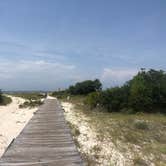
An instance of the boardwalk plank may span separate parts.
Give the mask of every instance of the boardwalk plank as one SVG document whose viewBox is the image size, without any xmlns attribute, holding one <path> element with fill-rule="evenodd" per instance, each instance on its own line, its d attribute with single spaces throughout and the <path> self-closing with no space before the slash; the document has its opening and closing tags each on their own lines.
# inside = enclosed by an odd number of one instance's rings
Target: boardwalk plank
<svg viewBox="0 0 166 166">
<path fill-rule="evenodd" d="M 61 107 L 57 100 L 53 99 L 47 99 L 42 107 L 40 107 L 33 117 L 25 127 L 18 137 L 14 141 L 4 154 L 0 160 L 0 166 L 58 166 L 81 166 L 85 165 L 78 152 L 75 145 L 71 135 L 70 130 L 64 118 L 63 112 Z"/>
</svg>

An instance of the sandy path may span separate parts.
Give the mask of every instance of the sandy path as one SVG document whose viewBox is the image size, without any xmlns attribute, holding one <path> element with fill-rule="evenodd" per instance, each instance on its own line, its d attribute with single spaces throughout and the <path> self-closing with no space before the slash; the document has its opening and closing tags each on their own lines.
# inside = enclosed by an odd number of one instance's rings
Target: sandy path
<svg viewBox="0 0 166 166">
<path fill-rule="evenodd" d="M 33 114 L 37 109 L 38 108 L 28 109 L 30 108 L 23 109 L 19 109 L 19 104 L 23 103 L 25 100 L 21 98 L 17 97 L 10 97 L 12 98 L 12 102 L 10 105 L 6 106 L 0 106 L 0 158 L 4 152 L 6 148 L 14 138 L 16 138 L 33 115 Z"/>
</svg>

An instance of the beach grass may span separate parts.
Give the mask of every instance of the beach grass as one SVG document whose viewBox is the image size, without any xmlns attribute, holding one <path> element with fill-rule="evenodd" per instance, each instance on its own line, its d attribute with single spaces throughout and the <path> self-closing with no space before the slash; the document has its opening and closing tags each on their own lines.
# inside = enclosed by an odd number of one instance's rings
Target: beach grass
<svg viewBox="0 0 166 166">
<path fill-rule="evenodd" d="M 9 104 L 13 101 L 12 100 L 10 97 L 3 95 L 2 95 L 2 100 L 0 104 L 0 105 L 4 106 Z"/>
<path fill-rule="evenodd" d="M 95 133 L 95 138 L 94 142 L 98 142 L 95 146 L 91 148 L 90 152 L 84 151 L 86 145 L 81 142 L 80 138 L 82 134 L 86 135 L 87 139 L 93 139 L 86 133 L 81 133 L 79 130 L 81 124 L 72 124 L 72 119 L 70 122 L 70 126 L 74 132 L 72 132 L 79 148 L 83 155 L 86 156 L 88 163 L 93 163 L 94 165 L 98 165 L 94 163 L 100 163 L 101 160 L 107 160 L 108 163 L 113 164 L 112 161 L 111 156 L 107 155 L 107 151 L 111 151 L 111 150 L 108 143 L 112 143 L 115 150 L 119 152 L 129 162 L 136 165 L 151 165 L 152 163 L 156 165 L 161 165 L 166 163 L 166 116 L 163 114 L 157 114 L 153 113 L 149 114 L 143 113 L 134 114 L 118 113 L 111 113 L 100 110 L 91 110 L 83 104 L 84 97 L 80 97 L 70 98 L 69 102 L 74 103 L 74 111 L 69 112 L 69 117 L 70 114 L 83 124 L 88 125 L 92 132 Z M 103 147 L 104 144 L 109 146 Z M 74 130 L 77 129 L 77 132 Z M 103 149 L 106 148 L 107 150 Z"/>
</svg>

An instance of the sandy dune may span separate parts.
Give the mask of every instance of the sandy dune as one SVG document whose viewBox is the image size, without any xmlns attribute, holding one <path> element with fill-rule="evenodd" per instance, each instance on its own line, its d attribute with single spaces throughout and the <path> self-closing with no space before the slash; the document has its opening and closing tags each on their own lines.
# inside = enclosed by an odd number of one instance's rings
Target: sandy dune
<svg viewBox="0 0 166 166">
<path fill-rule="evenodd" d="M 94 163 L 92 163 L 96 166 L 110 166 L 110 161 L 112 161 L 113 165 L 118 166 L 127 166 L 131 165 L 127 159 L 118 151 L 116 147 L 112 142 L 105 140 L 98 140 L 97 135 L 97 134 L 93 128 L 89 123 L 91 119 L 90 119 L 86 116 L 80 111 L 77 110 L 72 103 L 66 102 L 61 102 L 62 107 L 64 108 L 65 112 L 64 112 L 66 120 L 72 124 L 74 126 L 80 131 L 80 134 L 78 136 L 74 136 L 77 141 L 79 144 L 78 149 L 81 153 L 85 154 L 90 157 L 93 158 L 94 154 L 96 153 L 94 149 L 96 147 L 100 148 L 100 151 L 97 153 L 101 156 L 98 158 L 92 160 L 96 161 L 95 165 Z"/>
<path fill-rule="evenodd" d="M 25 100 L 21 98 L 17 97 L 10 97 L 12 98 L 12 102 L 10 105 L 6 106 L 0 106 L 0 158 L 4 152 L 6 148 L 11 142 L 14 138 L 16 138 L 33 115 L 33 114 L 37 109 L 38 108 L 30 109 L 29 108 L 23 109 L 19 109 L 19 104 L 23 103 Z"/>
</svg>

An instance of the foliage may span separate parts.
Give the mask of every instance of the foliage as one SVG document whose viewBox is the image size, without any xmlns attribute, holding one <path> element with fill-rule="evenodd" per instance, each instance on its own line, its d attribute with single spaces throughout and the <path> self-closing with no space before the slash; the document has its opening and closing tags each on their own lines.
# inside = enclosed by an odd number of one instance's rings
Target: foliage
<svg viewBox="0 0 166 166">
<path fill-rule="evenodd" d="M 11 103 L 12 101 L 12 99 L 10 97 L 3 95 L 2 91 L 0 89 L 0 105 L 7 105 Z"/>
<path fill-rule="evenodd" d="M 97 107 L 100 102 L 101 97 L 101 93 L 99 92 L 93 92 L 91 93 L 86 97 L 85 104 L 89 105 L 91 109 L 92 108 Z"/>
<path fill-rule="evenodd" d="M 87 96 L 84 103 L 92 109 L 98 107 L 99 107 L 110 112 L 124 112 L 128 113 L 145 112 L 159 112 L 166 113 L 166 74 L 163 70 L 156 71 L 158 70 L 151 69 L 147 72 L 145 69 L 141 69 L 141 71 L 129 81 L 124 84 L 123 86 L 119 87 L 115 87 L 104 90 L 102 90 L 102 86 L 101 81 L 97 79 L 93 81 L 92 80 L 88 80 L 81 82 L 75 84 L 75 85 L 71 86 L 66 90 L 53 92 L 53 95 L 59 98 L 65 98 L 68 96 L 73 96 L 82 95 Z"/>
<path fill-rule="evenodd" d="M 20 97 L 25 99 L 28 101 L 26 101 L 22 104 L 19 105 L 19 108 L 26 108 L 31 107 L 29 108 L 37 107 L 43 104 L 44 103 L 40 100 L 45 98 L 47 97 L 46 93 L 36 92 L 19 92 L 21 93 L 17 93 L 13 94 L 13 96 Z"/>
<path fill-rule="evenodd" d="M 166 75 L 163 70 L 157 71 L 152 69 L 148 71 L 143 70 L 136 75 L 131 82 L 130 92 L 129 101 L 129 105 L 136 111 L 140 111 L 140 110 L 148 112 L 154 111 L 154 108 L 161 108 L 166 106 Z"/>
<path fill-rule="evenodd" d="M 0 89 L 0 103 L 2 103 L 3 102 L 2 91 Z"/>
<path fill-rule="evenodd" d="M 102 85 L 100 81 L 100 80 L 97 79 L 93 81 L 92 80 L 88 80 L 81 82 L 76 83 L 74 86 L 70 86 L 68 90 L 69 93 L 73 95 L 84 95 L 88 94 L 92 92 L 99 91 L 102 89 Z"/>
<path fill-rule="evenodd" d="M 63 90 L 61 91 L 55 91 L 50 95 L 57 97 L 59 99 L 65 98 L 69 95 L 67 91 L 68 90 Z"/>
<path fill-rule="evenodd" d="M 143 120 L 135 120 L 134 123 L 135 128 L 137 129 L 144 130 L 148 130 L 149 128 L 148 123 Z"/>
<path fill-rule="evenodd" d="M 33 92 L 28 92 L 30 93 L 25 92 L 25 94 L 23 91 L 22 93 L 18 93 L 14 94 L 14 96 L 19 97 L 30 100 L 38 100 L 46 97 L 46 94 L 45 93 Z"/>
<path fill-rule="evenodd" d="M 44 103 L 40 100 L 34 100 L 36 101 L 28 100 L 30 101 L 25 101 L 24 103 L 19 105 L 19 108 L 26 108 L 30 107 L 31 108 L 39 106 L 43 104 Z"/>
<path fill-rule="evenodd" d="M 143 68 L 133 79 L 125 83 L 124 86 L 111 88 L 97 93 L 93 93 L 88 95 L 85 103 L 89 105 L 91 108 L 95 108 L 98 104 L 99 105 L 108 111 L 112 112 L 113 111 L 123 111 L 132 110 L 129 112 L 148 112 L 159 111 L 165 113 L 166 113 L 165 109 L 166 105 L 166 76 L 165 72 L 161 70 L 157 71 L 152 69 L 146 72 Z"/>
<path fill-rule="evenodd" d="M 79 151 L 85 155 L 89 165 L 95 165 L 96 162 L 105 161 L 109 162 L 114 160 L 112 157 L 112 153 L 109 153 L 111 149 L 119 152 L 125 156 L 126 160 L 124 164 L 135 165 L 146 163 L 150 165 L 149 163 L 154 163 L 154 165 L 164 165 L 165 161 L 166 143 L 166 130 L 165 126 L 166 124 L 166 120 L 165 115 L 157 113 L 154 114 L 144 113 L 129 114 L 118 112 L 113 112 L 113 113 L 101 111 L 93 111 L 85 105 L 80 105 L 80 99 L 78 102 L 77 97 L 79 96 L 73 96 L 71 100 L 74 104 L 74 108 L 69 111 L 65 113 L 68 120 L 73 124 L 74 121 L 74 128 L 78 129 L 80 130 L 79 134 L 73 133 L 74 137 L 77 141 L 77 145 L 79 145 Z M 88 146 L 88 140 L 91 142 L 95 142 L 94 146 Z M 81 130 L 81 126 L 85 126 L 88 130 Z M 86 142 L 82 141 L 81 137 L 86 137 Z M 112 165 L 116 165 L 118 161 L 117 157 L 115 160 L 116 163 L 112 163 Z M 126 152 L 129 154 L 127 158 L 126 156 Z M 96 136 L 92 138 L 92 134 Z M 132 163 L 128 163 L 129 160 Z M 89 148 L 89 150 L 86 149 Z"/>
<path fill-rule="evenodd" d="M 99 92 L 92 93 L 88 95 L 85 101 L 85 103 L 89 105 L 92 108 L 99 106 L 109 111 L 119 111 L 124 108 L 127 107 L 129 92 L 129 85 L 127 83 L 122 87 L 116 87 L 112 88 Z"/>
</svg>

